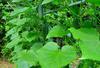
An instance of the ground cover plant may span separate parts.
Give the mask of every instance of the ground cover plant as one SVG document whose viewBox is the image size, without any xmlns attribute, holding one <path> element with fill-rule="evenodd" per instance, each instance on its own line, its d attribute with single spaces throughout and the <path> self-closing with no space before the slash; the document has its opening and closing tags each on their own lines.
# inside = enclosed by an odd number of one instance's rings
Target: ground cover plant
<svg viewBox="0 0 100 68">
<path fill-rule="evenodd" d="M 100 68 L 100 0 L 0 0 L 0 54 L 1 58 L 7 59 L 7 60 L 13 64 L 15 64 L 15 68 Z"/>
</svg>

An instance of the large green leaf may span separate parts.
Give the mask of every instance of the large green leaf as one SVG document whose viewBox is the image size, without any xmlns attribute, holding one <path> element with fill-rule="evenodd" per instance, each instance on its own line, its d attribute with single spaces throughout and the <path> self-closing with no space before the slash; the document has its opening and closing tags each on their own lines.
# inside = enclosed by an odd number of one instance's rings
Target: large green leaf
<svg viewBox="0 0 100 68">
<path fill-rule="evenodd" d="M 68 29 L 71 31 L 74 37 L 74 38 L 84 40 L 99 40 L 99 33 L 95 30 L 97 29 L 89 28 L 83 28 L 79 29 L 72 28 Z"/>
<path fill-rule="evenodd" d="M 18 60 L 16 63 L 16 68 L 29 68 L 30 67 L 26 61 Z"/>
<path fill-rule="evenodd" d="M 100 0 L 87 0 L 87 2 L 89 2 L 93 4 L 100 5 Z"/>
<path fill-rule="evenodd" d="M 100 41 L 81 41 L 80 40 L 79 45 L 82 51 L 82 59 L 89 59 L 96 60 L 100 61 Z"/>
<path fill-rule="evenodd" d="M 33 44 L 30 50 L 35 51 L 35 52 L 39 49 L 43 47 L 43 44 L 41 42 L 37 42 Z"/>
<path fill-rule="evenodd" d="M 58 37 L 62 37 L 68 34 L 67 33 L 67 32 L 62 26 L 58 25 L 56 26 L 54 26 L 49 32 L 47 36 L 47 38 Z"/>
<path fill-rule="evenodd" d="M 74 38 L 79 39 L 80 39 L 79 44 L 80 47 L 82 52 L 82 58 L 85 59 L 89 59 L 96 60 L 100 61 L 100 57 L 99 53 L 100 51 L 100 47 L 99 34 L 96 30 L 97 29 L 91 28 L 82 28 L 77 30 L 77 29 L 72 28 L 68 29 L 71 31 L 74 37 Z"/>
<path fill-rule="evenodd" d="M 31 50 L 26 51 L 28 50 L 21 50 L 21 46 L 16 46 L 17 48 L 18 49 L 14 48 L 17 49 L 13 51 L 18 53 L 16 54 L 18 55 L 16 55 L 12 58 L 15 59 L 17 58 L 18 59 L 16 63 L 18 68 L 21 68 L 19 67 L 24 65 L 23 64 L 27 65 L 28 68 L 32 66 L 36 66 L 38 61 L 36 51 L 42 47 L 43 46 L 42 43 L 38 42 L 34 44 L 33 44 L 31 48 L 29 49 Z M 20 52 L 19 53 L 19 51 L 20 51 Z M 18 62 L 19 62 L 19 63 L 18 64 Z"/>
<path fill-rule="evenodd" d="M 37 63 L 36 53 L 34 51 L 30 50 L 28 51 L 24 50 L 22 51 L 18 54 L 17 55 L 18 60 L 21 60 L 27 62 L 28 65 L 31 66 L 38 64 Z"/>
<path fill-rule="evenodd" d="M 48 68 L 48 64 L 49 66 L 49 68 L 60 68 L 67 65 L 68 64 L 74 60 L 75 60 L 76 56 L 76 53 L 73 48 L 74 47 L 68 46 L 61 47 L 63 48 L 61 50 L 60 48 L 56 43 L 52 42 L 48 42 L 44 47 L 39 50 L 38 50 L 37 54 L 38 52 L 38 56 L 39 62 L 42 67 L 43 68 Z"/>
</svg>

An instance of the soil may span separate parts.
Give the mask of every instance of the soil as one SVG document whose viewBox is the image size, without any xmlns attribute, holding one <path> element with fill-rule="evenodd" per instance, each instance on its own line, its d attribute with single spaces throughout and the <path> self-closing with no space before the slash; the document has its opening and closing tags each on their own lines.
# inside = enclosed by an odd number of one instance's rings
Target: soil
<svg viewBox="0 0 100 68">
<path fill-rule="evenodd" d="M 1 61 L 0 62 L 0 68 L 15 68 L 15 65 L 8 62 L 8 61 L 3 60 Z"/>
</svg>

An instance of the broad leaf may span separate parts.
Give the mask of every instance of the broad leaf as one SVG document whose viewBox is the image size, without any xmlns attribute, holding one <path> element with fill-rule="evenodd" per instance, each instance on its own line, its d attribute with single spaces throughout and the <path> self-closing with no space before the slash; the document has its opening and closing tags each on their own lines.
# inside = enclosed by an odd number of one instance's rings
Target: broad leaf
<svg viewBox="0 0 100 68">
<path fill-rule="evenodd" d="M 26 61 L 18 60 L 16 63 L 16 68 L 29 68 L 30 67 Z"/>
<path fill-rule="evenodd" d="M 89 28 L 83 28 L 79 29 L 72 28 L 68 29 L 71 31 L 74 37 L 74 38 L 84 40 L 99 40 L 99 33 L 95 30 L 97 29 Z"/>
<path fill-rule="evenodd" d="M 38 51 L 38 56 L 39 62 L 42 67 L 43 68 L 48 68 L 48 64 L 49 66 L 49 68 L 63 68 L 61 67 L 65 66 L 71 62 L 76 58 L 76 53 L 72 47 L 70 46 L 65 46 L 61 49 L 58 48 L 60 48 L 56 43 L 52 42 L 48 42 L 45 46 Z"/>
<path fill-rule="evenodd" d="M 79 45 L 82 51 L 82 59 L 89 59 L 96 60 L 100 61 L 100 41 L 81 41 L 80 40 Z"/>
<path fill-rule="evenodd" d="M 49 31 L 49 32 L 47 36 L 47 38 L 58 37 L 62 37 L 66 35 L 67 35 L 68 32 L 61 26 L 59 25 L 55 26 Z"/>
<path fill-rule="evenodd" d="M 37 42 L 33 44 L 30 50 L 35 51 L 35 52 L 44 46 L 43 45 L 43 44 L 39 42 Z"/>
<path fill-rule="evenodd" d="M 100 61 L 100 57 L 99 53 L 100 51 L 100 47 L 99 34 L 96 30 L 97 29 L 91 28 L 82 28 L 77 30 L 77 29 L 72 28 L 68 29 L 71 31 L 74 37 L 74 38 L 79 39 L 80 39 L 79 44 L 80 47 L 82 52 L 82 58 L 85 59 L 89 59 L 96 60 Z"/>
<path fill-rule="evenodd" d="M 23 61 L 27 62 L 28 65 L 31 66 L 38 64 L 37 63 L 36 53 L 34 51 L 30 50 L 28 51 L 24 50 L 20 52 L 17 56 L 18 59 Z"/>
</svg>

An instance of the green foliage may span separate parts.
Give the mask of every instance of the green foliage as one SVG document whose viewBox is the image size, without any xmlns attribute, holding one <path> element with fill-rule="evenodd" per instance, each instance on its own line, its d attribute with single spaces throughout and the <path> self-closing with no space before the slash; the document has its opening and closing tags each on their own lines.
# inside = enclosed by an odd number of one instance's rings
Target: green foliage
<svg viewBox="0 0 100 68">
<path fill-rule="evenodd" d="M 100 0 L 87 0 L 87 2 L 89 2 L 93 4 L 100 5 Z"/>
<path fill-rule="evenodd" d="M 44 44 L 44 47 L 39 50 L 38 53 L 38 57 L 40 64 L 42 67 L 43 68 L 47 68 L 49 64 L 49 67 L 52 68 L 60 68 L 67 65 L 68 64 L 72 61 L 75 60 L 76 56 L 76 53 L 73 47 L 69 46 L 65 45 L 67 46 L 62 47 L 62 49 L 58 49 L 60 48 L 56 43 L 52 42 L 48 42 L 45 46 Z M 45 59 L 45 63 L 44 61 Z"/>
<path fill-rule="evenodd" d="M 81 29 L 70 28 L 69 30 L 71 31 L 75 39 L 78 39 L 86 41 L 99 41 L 99 33 L 95 30 L 97 29 L 91 28 L 79 28 Z"/>
<path fill-rule="evenodd" d="M 49 32 L 47 36 L 47 38 L 60 37 L 62 37 L 66 35 L 67 34 L 67 30 L 65 30 L 63 26 L 59 25 L 55 26 L 49 31 Z"/>
<path fill-rule="evenodd" d="M 71 31 L 73 35 L 76 39 L 81 39 L 79 41 L 79 45 L 81 49 L 82 53 L 82 59 L 89 59 L 96 60 L 100 61 L 100 54 L 99 56 L 100 48 L 99 50 L 100 47 L 99 34 L 96 30 L 97 29 L 91 28 L 82 28 L 78 30 L 77 30 L 73 28 L 68 29 Z"/>
<path fill-rule="evenodd" d="M 43 0 L 42 5 L 47 4 L 52 2 L 54 4 L 58 5 L 60 1 L 58 0 Z"/>
<path fill-rule="evenodd" d="M 5 14 L 4 15 L 2 18 L 0 15 L 0 35 L 2 34 L 1 32 L 3 25 L 4 27 L 6 32 L 6 36 L 2 38 L 5 39 L 5 45 L 2 50 L 3 56 L 5 56 L 9 59 L 14 63 L 16 64 L 16 68 L 62 68 L 67 66 L 70 68 L 77 67 L 81 66 L 81 68 L 85 68 L 86 67 L 96 68 L 100 67 L 100 54 L 99 56 L 100 48 L 100 42 L 99 38 L 100 34 L 100 19 L 99 21 L 100 15 L 100 11 L 99 13 L 100 5 L 100 1 L 98 0 L 86 0 L 86 2 L 84 4 L 82 1 L 82 3 L 78 0 L 74 0 L 71 2 L 73 0 L 71 0 L 24 0 L 11 0 L 9 1 L 0 3 L 1 4 L 3 5 L 5 3 L 1 14 Z M 6 24 L 5 22 L 2 26 L 1 20 L 6 20 Z M 73 6 L 68 6 L 70 5 L 70 2 L 72 5 Z M 84 62 L 81 63 L 81 61 L 85 61 Z M 93 62 L 93 67 L 91 65 Z M 86 61 L 87 60 L 92 60 L 90 61 Z"/>
<path fill-rule="evenodd" d="M 14 25 L 21 26 L 24 24 L 25 24 L 25 23 L 28 19 L 25 18 L 21 19 L 16 19 L 18 18 L 11 20 L 7 23 Z"/>
<path fill-rule="evenodd" d="M 20 60 L 21 61 L 17 61 L 16 64 L 17 64 L 16 68 L 24 68 L 22 67 L 26 68 L 29 68 L 30 67 L 27 63 L 27 62 Z"/>
<path fill-rule="evenodd" d="M 46 4 L 52 2 L 54 0 L 45 0 L 41 3 L 44 4 Z"/>
<path fill-rule="evenodd" d="M 80 47 L 82 52 L 82 59 L 90 59 L 100 61 L 100 54 L 99 56 L 100 48 L 99 50 L 100 46 L 100 41 L 80 41 L 79 44 Z"/>
<path fill-rule="evenodd" d="M 18 8 L 15 8 L 13 12 L 12 11 L 11 16 L 14 16 L 20 14 L 18 13 L 22 13 L 30 9 L 28 8 L 30 7 L 22 7 Z"/>
<path fill-rule="evenodd" d="M 21 51 L 17 56 L 18 56 L 18 61 L 24 61 L 30 66 L 38 64 L 37 63 L 37 59 L 34 51 L 30 50 L 30 51 L 23 50 L 25 51 Z M 18 65 L 19 65 L 19 64 L 18 63 Z M 21 65 L 21 64 L 20 63 L 20 65 Z"/>
<path fill-rule="evenodd" d="M 20 38 L 16 38 L 14 39 L 6 45 L 7 48 L 11 48 L 17 45 L 21 40 Z"/>
</svg>

